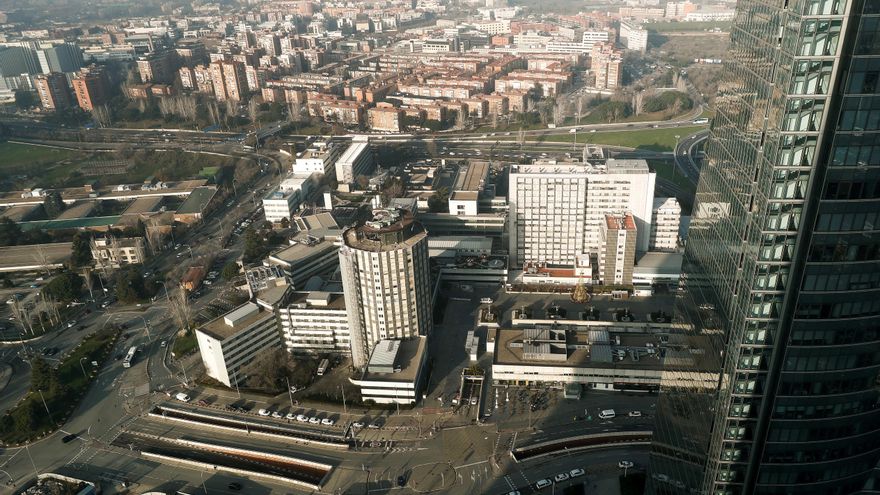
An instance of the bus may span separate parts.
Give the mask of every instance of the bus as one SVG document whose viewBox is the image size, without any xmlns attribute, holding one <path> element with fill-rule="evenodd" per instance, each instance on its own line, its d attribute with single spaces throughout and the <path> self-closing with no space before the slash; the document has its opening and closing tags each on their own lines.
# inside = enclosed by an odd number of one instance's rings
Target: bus
<svg viewBox="0 0 880 495">
<path fill-rule="evenodd" d="M 137 351 L 137 346 L 132 346 L 129 350 L 123 361 L 123 368 L 130 368 L 134 359 L 135 355 Z"/>
<path fill-rule="evenodd" d="M 694 120 L 693 119 L 693 124 L 707 124 L 709 123 L 709 119 L 704 117 L 700 118 L 698 118 Z"/>
<path fill-rule="evenodd" d="M 322 376 L 327 370 L 329 366 L 329 360 L 327 359 L 323 359 L 320 363 L 317 370 L 317 374 L 318 376 Z"/>
</svg>

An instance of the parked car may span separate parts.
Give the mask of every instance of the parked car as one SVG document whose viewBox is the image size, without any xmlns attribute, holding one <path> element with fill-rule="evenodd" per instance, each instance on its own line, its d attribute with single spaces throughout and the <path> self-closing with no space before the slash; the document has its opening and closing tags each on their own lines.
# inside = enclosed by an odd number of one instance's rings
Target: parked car
<svg viewBox="0 0 880 495">
<path fill-rule="evenodd" d="M 552 481 L 549 479 L 543 479 L 539 480 L 535 483 L 535 487 L 537 490 L 541 490 L 548 487 L 552 485 Z"/>
<path fill-rule="evenodd" d="M 266 409 L 261 408 L 261 409 L 258 410 L 258 415 L 266 417 L 271 415 L 271 411 Z"/>
<path fill-rule="evenodd" d="M 351 426 L 354 428 L 364 428 L 364 423 L 356 421 L 357 422 L 353 422 Z"/>
<path fill-rule="evenodd" d="M 291 420 L 295 419 L 296 415 L 295 415 L 291 412 L 290 412 L 285 415 L 285 419 L 290 420 Z"/>
<path fill-rule="evenodd" d="M 187 403 L 190 402 L 191 399 L 187 394 L 183 393 L 176 393 L 175 398 L 179 401 Z"/>
<path fill-rule="evenodd" d="M 335 422 L 334 420 L 327 418 L 325 418 L 321 420 L 321 424 L 327 426 L 333 426 Z"/>
<path fill-rule="evenodd" d="M 273 418 L 280 419 L 284 417 L 285 416 L 281 413 L 277 411 L 273 411 L 271 414 L 271 415 Z"/>
<path fill-rule="evenodd" d="M 584 469 L 580 468 L 574 468 L 576 469 L 572 469 L 569 473 L 572 478 L 583 476 L 585 473 Z"/>
<path fill-rule="evenodd" d="M 240 483 L 236 482 L 232 482 L 228 484 L 228 488 L 231 490 L 237 491 L 242 489 L 242 485 Z"/>
<path fill-rule="evenodd" d="M 642 417 L 642 415 L 641 411 L 640 411 L 634 410 L 636 411 L 630 411 L 628 414 L 629 417 L 633 417 L 635 418 Z"/>
<path fill-rule="evenodd" d="M 309 424 L 320 424 L 320 419 L 316 417 L 310 417 L 308 420 Z"/>
<path fill-rule="evenodd" d="M 301 422 L 308 422 L 309 418 L 307 416 L 300 414 L 295 417 L 296 421 Z"/>
<path fill-rule="evenodd" d="M 406 477 L 403 475 L 399 476 L 398 475 L 397 482 L 398 486 L 403 487 L 406 485 Z"/>
<path fill-rule="evenodd" d="M 62 437 L 62 443 L 66 443 L 65 444 L 70 442 L 78 437 L 78 435 L 73 433 L 70 433 Z"/>
<path fill-rule="evenodd" d="M 554 481 L 558 483 L 559 482 L 565 481 L 569 479 L 570 475 L 567 473 L 560 473 L 554 476 Z"/>
<path fill-rule="evenodd" d="M 376 420 L 368 426 L 368 428 L 373 429 L 378 429 L 382 427 L 383 426 L 383 422 L 380 420 Z"/>
<path fill-rule="evenodd" d="M 634 467 L 634 463 L 632 461 L 624 460 L 620 460 L 618 463 L 618 467 L 621 469 L 630 469 Z"/>
</svg>

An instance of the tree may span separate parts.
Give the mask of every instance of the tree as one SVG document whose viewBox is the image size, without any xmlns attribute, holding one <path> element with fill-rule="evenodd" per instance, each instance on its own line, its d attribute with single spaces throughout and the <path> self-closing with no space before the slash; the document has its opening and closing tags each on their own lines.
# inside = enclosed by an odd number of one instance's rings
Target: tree
<svg viewBox="0 0 880 495">
<path fill-rule="evenodd" d="M 253 263 L 262 260 L 268 253 L 268 248 L 263 238 L 256 230 L 250 227 L 246 231 L 244 237 L 245 245 L 243 253 L 243 259 L 245 263 Z"/>
<path fill-rule="evenodd" d="M 290 222 L 288 218 L 287 217 L 283 217 L 280 222 L 281 227 L 284 229 L 288 229 L 290 226 Z"/>
<path fill-rule="evenodd" d="M 445 187 L 441 187 L 430 196 L 428 201 L 429 212 L 442 212 L 448 210 L 449 190 Z"/>
<path fill-rule="evenodd" d="M 91 265 L 93 260 L 89 240 L 87 236 L 81 232 L 77 232 L 72 239 L 72 255 L 70 261 L 71 268 L 79 268 Z"/>
<path fill-rule="evenodd" d="M 58 275 L 45 285 L 41 291 L 46 296 L 52 297 L 61 302 L 69 302 L 79 297 L 83 287 L 83 279 L 78 274 L 71 272 L 65 272 Z"/>
<path fill-rule="evenodd" d="M 46 196 L 43 203 L 44 209 L 48 217 L 53 218 L 58 216 L 64 211 L 66 206 L 61 197 L 60 193 L 58 191 L 54 191 Z"/>
<path fill-rule="evenodd" d="M 240 272 L 240 267 L 236 262 L 230 261 L 225 264 L 222 269 L 221 274 L 224 280 L 230 280 L 236 277 Z"/>
<path fill-rule="evenodd" d="M 38 101 L 34 92 L 22 89 L 20 89 L 15 91 L 14 96 L 16 106 L 20 109 L 25 110 L 36 106 Z"/>
<path fill-rule="evenodd" d="M 292 368 L 290 357 L 288 353 L 281 349 L 276 349 L 261 356 L 250 366 L 249 374 L 249 385 L 258 388 L 269 390 L 276 390 L 286 385 L 285 377 L 289 376 Z"/>
<path fill-rule="evenodd" d="M 22 234 L 22 230 L 18 224 L 9 218 L 0 219 L 0 246 L 12 246 L 17 244 L 21 238 Z"/>
<path fill-rule="evenodd" d="M 590 296 L 584 283 L 580 279 L 572 291 L 571 297 L 572 301 L 580 304 L 584 304 L 590 300 Z"/>
<path fill-rule="evenodd" d="M 189 333 L 190 322 L 192 314 L 191 305 L 190 307 L 187 291 L 179 287 L 171 296 L 169 300 L 172 316 L 179 327 Z"/>
<path fill-rule="evenodd" d="M 39 410 L 34 399 L 26 399 L 19 407 L 14 409 L 13 414 L 13 421 L 16 429 L 22 432 L 31 432 L 36 428 L 37 424 L 36 420 L 39 414 Z"/>
<path fill-rule="evenodd" d="M 370 178 L 365 175 L 361 174 L 355 177 L 355 182 L 360 190 L 367 190 L 367 189 L 369 185 L 369 179 Z"/>
<path fill-rule="evenodd" d="M 37 356 L 31 360 L 31 390 L 40 390 L 54 394 L 60 390 L 60 383 L 57 370 L 47 363 L 41 356 Z"/>
<path fill-rule="evenodd" d="M 135 266 L 128 266 L 117 273 L 116 289 L 116 295 L 118 300 L 124 303 L 133 303 L 147 298 L 149 294 L 144 283 L 144 280 L 139 268 Z"/>
</svg>

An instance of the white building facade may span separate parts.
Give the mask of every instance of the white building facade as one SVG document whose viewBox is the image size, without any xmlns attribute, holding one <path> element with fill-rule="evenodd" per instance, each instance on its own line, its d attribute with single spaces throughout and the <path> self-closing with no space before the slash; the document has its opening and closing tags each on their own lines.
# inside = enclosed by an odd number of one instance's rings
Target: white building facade
<svg viewBox="0 0 880 495">
<path fill-rule="evenodd" d="M 359 175 L 366 175 L 371 169 L 373 165 L 373 156 L 369 146 L 368 142 L 353 142 L 336 162 L 335 165 L 336 178 L 339 183 L 352 184 Z"/>
<path fill-rule="evenodd" d="M 529 165 L 511 165 L 508 194 L 510 223 L 509 248 L 512 266 L 521 266 L 528 261 L 556 265 L 573 265 L 580 255 L 600 252 L 602 248 L 601 230 L 606 214 L 632 213 L 638 230 L 637 251 L 644 252 L 648 251 L 651 216 L 653 204 L 655 177 L 644 160 L 610 160 L 598 165 L 586 163 L 545 161 Z"/>
<path fill-rule="evenodd" d="M 681 208 L 676 198 L 655 198 L 652 214 L 651 229 L 649 244 L 649 251 L 661 251 L 672 252 L 677 250 L 680 224 L 681 218 Z"/>
<path fill-rule="evenodd" d="M 293 354 L 350 353 L 351 346 L 347 314 L 342 293 L 335 292 L 313 291 L 311 292 L 292 292 L 287 300 L 277 309 L 281 328 L 282 341 L 287 350 Z"/>
<path fill-rule="evenodd" d="M 273 348 L 280 348 L 281 343 L 274 314 L 270 311 L 262 310 L 256 303 L 248 302 L 223 316 L 207 323 L 203 327 L 195 330 L 200 353 L 207 375 L 231 387 L 245 378 L 242 368 L 250 364 L 260 355 Z"/>
<path fill-rule="evenodd" d="M 620 41 L 627 49 L 640 51 L 642 52 L 646 51 L 648 42 L 648 31 L 638 24 L 624 21 L 621 21 L 619 35 Z"/>
<path fill-rule="evenodd" d="M 383 339 L 405 339 L 428 335 L 432 326 L 432 292 L 428 254 L 427 231 L 404 210 L 376 210 L 373 220 L 361 226 L 349 229 L 343 235 L 343 243 L 339 255 L 351 340 L 353 366 L 364 368 L 377 342 Z"/>
</svg>

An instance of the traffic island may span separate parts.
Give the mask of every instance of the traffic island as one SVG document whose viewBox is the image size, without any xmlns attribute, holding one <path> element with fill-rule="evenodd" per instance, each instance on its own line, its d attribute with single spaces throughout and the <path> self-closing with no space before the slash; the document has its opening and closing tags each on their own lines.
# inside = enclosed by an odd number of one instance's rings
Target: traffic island
<svg viewBox="0 0 880 495">
<path fill-rule="evenodd" d="M 89 335 L 63 359 L 57 367 L 53 369 L 40 355 L 31 359 L 31 388 L 27 395 L 14 407 L 7 411 L 0 419 L 0 442 L 7 446 L 18 446 L 40 439 L 55 432 L 59 428 L 65 424 L 88 391 L 102 364 L 108 357 L 119 335 L 118 328 L 106 328 Z"/>
</svg>

